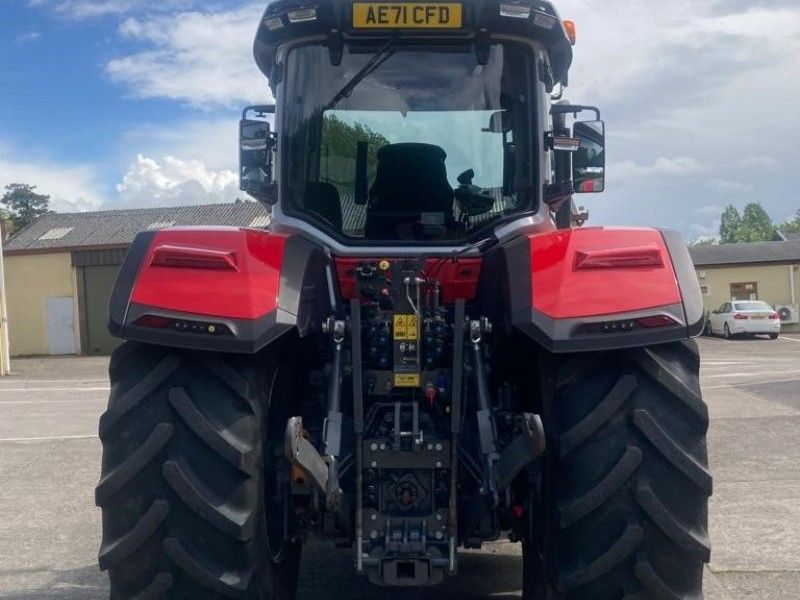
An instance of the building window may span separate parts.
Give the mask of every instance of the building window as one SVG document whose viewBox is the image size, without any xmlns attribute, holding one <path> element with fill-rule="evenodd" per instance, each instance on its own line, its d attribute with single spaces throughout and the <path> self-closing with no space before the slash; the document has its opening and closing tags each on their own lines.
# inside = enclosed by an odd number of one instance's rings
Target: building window
<svg viewBox="0 0 800 600">
<path fill-rule="evenodd" d="M 711 295 L 711 290 L 710 286 L 705 285 L 701 285 L 701 292 L 704 297 L 710 297 Z"/>
<path fill-rule="evenodd" d="M 734 283 L 730 284 L 730 296 L 732 301 L 758 300 L 758 284 L 755 282 L 748 282 L 744 283 Z"/>
</svg>

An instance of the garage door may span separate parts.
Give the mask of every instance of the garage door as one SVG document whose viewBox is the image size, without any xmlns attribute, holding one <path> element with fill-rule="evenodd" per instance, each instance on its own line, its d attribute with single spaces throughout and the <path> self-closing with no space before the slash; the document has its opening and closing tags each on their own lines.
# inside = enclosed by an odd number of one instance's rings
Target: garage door
<svg viewBox="0 0 800 600">
<path fill-rule="evenodd" d="M 117 339 L 111 336 L 107 328 L 107 319 L 109 298 L 120 267 L 116 266 L 87 266 L 79 268 L 79 277 L 82 271 L 83 282 L 82 305 L 84 353 L 94 355 L 109 355 L 121 343 Z"/>
</svg>

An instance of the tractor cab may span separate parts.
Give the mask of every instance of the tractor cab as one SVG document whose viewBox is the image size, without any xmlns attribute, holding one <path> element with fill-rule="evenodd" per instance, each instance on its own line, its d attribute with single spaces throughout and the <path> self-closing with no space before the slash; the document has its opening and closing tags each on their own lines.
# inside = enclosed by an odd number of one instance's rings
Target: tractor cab
<svg viewBox="0 0 800 600">
<path fill-rule="evenodd" d="M 465 246 L 493 235 L 501 226 L 511 236 L 521 228 L 552 229 L 553 214 L 568 201 L 574 191 L 602 191 L 604 167 L 602 122 L 575 128 L 591 135 L 591 143 L 583 146 L 564 124 L 563 111 L 551 116 L 551 93 L 567 85 L 575 26 L 563 23 L 549 2 L 359 2 L 323 0 L 313 5 L 278 0 L 269 5 L 259 27 L 254 49 L 257 64 L 269 81 L 276 105 L 246 108 L 241 127 L 241 188 L 257 199 L 273 206 L 273 230 L 303 233 L 340 252 L 359 247 L 413 246 L 429 253 L 431 248 Z"/>
</svg>

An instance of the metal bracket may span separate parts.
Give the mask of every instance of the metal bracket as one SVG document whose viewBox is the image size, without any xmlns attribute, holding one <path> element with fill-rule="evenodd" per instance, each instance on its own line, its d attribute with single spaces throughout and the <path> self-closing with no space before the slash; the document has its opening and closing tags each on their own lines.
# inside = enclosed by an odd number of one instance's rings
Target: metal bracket
<svg viewBox="0 0 800 600">
<path fill-rule="evenodd" d="M 307 439 L 302 417 L 291 417 L 287 423 L 285 437 L 285 452 L 288 460 L 309 475 L 311 479 L 322 492 L 327 492 L 329 471 L 328 465 L 316 449 Z"/>
<path fill-rule="evenodd" d="M 504 489 L 510 485 L 520 472 L 536 459 L 544 454 L 546 447 L 546 442 L 543 424 L 539 415 L 523 413 L 519 421 L 519 432 L 502 452 L 496 465 L 496 479 L 499 489 Z"/>
</svg>

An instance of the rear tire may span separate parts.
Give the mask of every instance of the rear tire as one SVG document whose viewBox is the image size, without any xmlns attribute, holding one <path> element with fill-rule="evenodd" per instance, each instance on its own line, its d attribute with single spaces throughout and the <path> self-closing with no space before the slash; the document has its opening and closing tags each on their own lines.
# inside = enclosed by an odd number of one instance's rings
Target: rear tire
<svg viewBox="0 0 800 600">
<path fill-rule="evenodd" d="M 193 599 L 241 598 L 249 600 L 292 600 L 296 592 L 301 545 L 289 535 L 282 535 L 280 552 L 270 551 L 276 525 L 264 506 L 282 493 L 276 486 L 282 466 L 267 433 L 271 421 L 279 420 L 290 407 L 285 385 L 277 385 L 282 367 L 273 348 L 253 357 L 194 353 L 127 342 L 115 351 L 110 363 L 111 393 L 107 412 L 101 416 L 99 430 L 103 448 L 102 478 L 96 490 L 96 504 L 102 508 L 103 539 L 99 557 L 100 568 L 108 570 L 112 599 Z"/>
<path fill-rule="evenodd" d="M 772 333 L 768 335 L 771 340 L 776 340 L 779 338 L 779 334 L 775 333 Z"/>
<path fill-rule="evenodd" d="M 556 599 L 571 600 L 674 599 L 702 599 L 703 564 L 711 559 L 707 530 L 707 507 L 713 484 L 707 467 L 706 436 L 708 417 L 699 386 L 699 355 L 695 341 L 677 343 L 625 351 L 550 357 L 551 365 L 545 365 L 545 428 L 549 435 L 543 482 L 543 504 L 537 507 L 537 541 L 524 544 L 524 600 Z"/>
<path fill-rule="evenodd" d="M 724 324 L 723 336 L 726 340 L 730 340 L 732 336 L 729 327 L 727 323 Z"/>
</svg>

